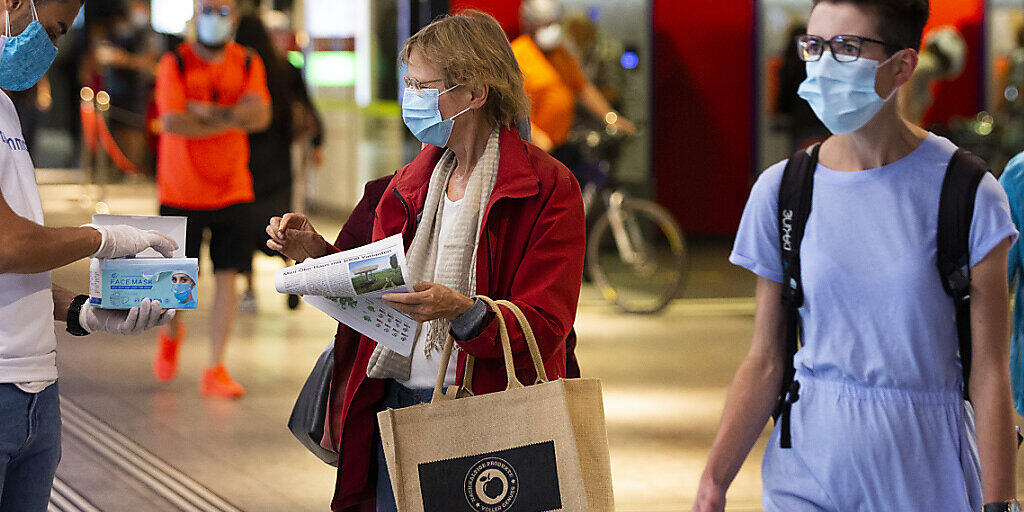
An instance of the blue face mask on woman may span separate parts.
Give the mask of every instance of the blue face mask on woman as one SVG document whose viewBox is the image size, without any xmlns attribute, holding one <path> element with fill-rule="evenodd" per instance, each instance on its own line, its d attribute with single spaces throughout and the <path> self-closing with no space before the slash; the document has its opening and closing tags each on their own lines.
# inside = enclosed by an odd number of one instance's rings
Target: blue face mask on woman
<svg viewBox="0 0 1024 512">
<path fill-rule="evenodd" d="M 190 283 L 172 283 L 171 286 L 172 291 L 174 294 L 175 298 L 181 302 L 187 302 L 191 294 L 192 287 Z"/>
<path fill-rule="evenodd" d="M 896 88 L 884 99 L 876 93 L 875 85 L 878 68 L 892 60 L 896 55 L 881 63 L 870 59 L 860 59 L 848 62 L 837 62 L 827 49 L 817 61 L 806 63 L 807 78 L 802 82 L 798 90 L 798 95 L 809 103 L 812 109 L 825 126 L 834 134 L 845 134 L 858 130 L 870 121 L 896 92 Z"/>
<path fill-rule="evenodd" d="M 445 120 L 439 110 L 439 96 L 455 89 L 457 85 L 443 91 L 426 88 L 418 90 L 411 88 L 406 88 L 403 98 L 402 110 L 403 120 L 406 125 L 418 140 L 425 144 L 441 147 L 445 147 L 451 135 L 455 118 L 471 109 L 469 107 L 456 114 L 449 119 Z"/>
<path fill-rule="evenodd" d="M 38 82 L 50 67 L 57 55 L 57 50 L 39 21 L 34 2 L 30 0 L 34 20 L 17 36 L 11 36 L 9 11 L 5 13 L 6 28 L 3 40 L 0 44 L 3 48 L 0 58 L 0 88 L 15 91 L 22 91 L 30 88 Z"/>
</svg>

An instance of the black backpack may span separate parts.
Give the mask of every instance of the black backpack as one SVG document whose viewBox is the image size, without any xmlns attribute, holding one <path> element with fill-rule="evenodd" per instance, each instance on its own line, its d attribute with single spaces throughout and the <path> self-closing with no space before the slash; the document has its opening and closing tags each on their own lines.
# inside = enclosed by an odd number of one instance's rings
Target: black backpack
<svg viewBox="0 0 1024 512">
<path fill-rule="evenodd" d="M 801 325 L 798 310 L 804 302 L 800 264 L 800 247 L 812 205 L 813 176 L 818 160 L 820 144 L 797 152 L 790 158 L 785 168 L 780 187 L 777 216 L 783 272 L 782 302 L 785 310 L 785 365 L 782 384 L 773 417 L 780 424 L 780 444 L 782 448 L 791 448 L 790 425 L 791 406 L 799 399 L 799 382 L 795 380 L 794 357 L 800 345 Z M 949 162 L 941 191 L 937 229 L 937 270 L 944 289 L 954 302 L 960 357 L 963 375 L 963 397 L 969 400 L 969 384 L 971 362 L 970 291 L 970 248 L 969 237 L 977 188 L 989 168 L 982 159 L 965 150 L 958 149 Z"/>
</svg>

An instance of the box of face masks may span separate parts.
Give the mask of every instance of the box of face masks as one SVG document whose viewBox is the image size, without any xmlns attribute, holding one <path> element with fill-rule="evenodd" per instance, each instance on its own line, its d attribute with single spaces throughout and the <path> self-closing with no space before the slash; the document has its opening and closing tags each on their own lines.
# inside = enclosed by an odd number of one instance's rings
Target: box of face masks
<svg viewBox="0 0 1024 512">
<path fill-rule="evenodd" d="M 167 259 L 151 248 L 134 257 L 114 259 L 91 259 L 90 264 L 90 303 L 94 306 L 106 309 L 128 309 L 138 305 L 145 299 L 158 300 L 164 309 L 196 309 L 198 305 L 198 259 L 185 257 L 186 227 L 186 218 L 107 215 L 94 215 L 92 222 L 97 225 L 128 225 L 145 230 L 155 230 L 168 236 L 178 244 L 178 249 Z"/>
</svg>

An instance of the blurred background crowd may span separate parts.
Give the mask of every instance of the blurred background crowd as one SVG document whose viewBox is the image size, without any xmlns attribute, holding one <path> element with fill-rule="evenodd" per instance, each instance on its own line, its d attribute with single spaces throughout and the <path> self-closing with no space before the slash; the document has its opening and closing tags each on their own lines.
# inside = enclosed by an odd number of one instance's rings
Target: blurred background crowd
<svg viewBox="0 0 1024 512">
<path fill-rule="evenodd" d="M 794 49 L 793 36 L 803 30 L 810 2 L 799 0 L 763 0 L 727 8 L 704 3 L 633 0 L 565 0 L 561 23 L 564 46 L 578 58 L 582 72 L 614 109 L 638 129 L 615 155 L 617 179 L 635 193 L 661 200 L 688 234 L 732 235 L 752 176 L 796 147 L 821 138 L 826 132 L 795 92 L 805 73 Z M 248 0 L 238 5 L 247 20 L 239 30 L 238 41 L 263 56 L 277 107 L 294 144 L 294 199 L 299 206 L 344 213 L 355 204 L 363 182 L 395 170 L 419 147 L 401 125 L 397 53 L 400 41 L 438 15 L 466 8 L 479 8 L 499 18 L 511 40 L 523 33 L 518 1 L 450 0 Z M 189 0 L 96 0 L 87 2 L 47 77 L 31 90 L 13 94 L 38 168 L 100 168 L 93 180 L 119 180 L 125 172 L 153 173 L 159 130 L 152 94 L 159 57 L 184 40 L 193 28 L 193 5 Z M 935 2 L 921 61 L 913 86 L 905 88 L 908 116 L 989 160 L 997 170 L 1024 146 L 1024 5 L 1007 0 Z M 100 144 L 99 163 L 82 116 L 83 101 L 96 103 L 115 144 Z M 582 134 L 601 120 L 581 114 L 574 119 L 573 134 Z M 680 194 L 698 196 L 682 206 L 667 200 Z M 326 165 L 328 173 L 305 173 Z M 586 108 L 585 94 L 576 99 Z"/>
</svg>

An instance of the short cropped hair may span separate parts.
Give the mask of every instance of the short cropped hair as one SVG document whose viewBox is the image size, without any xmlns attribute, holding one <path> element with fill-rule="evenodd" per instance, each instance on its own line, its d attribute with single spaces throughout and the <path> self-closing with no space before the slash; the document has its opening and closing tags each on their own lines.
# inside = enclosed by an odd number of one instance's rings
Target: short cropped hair
<svg viewBox="0 0 1024 512">
<path fill-rule="evenodd" d="M 886 42 L 901 48 L 911 48 L 920 52 L 923 31 L 929 19 L 929 0 L 813 0 L 814 8 L 821 3 L 844 4 L 851 4 L 868 12 L 876 18 L 878 35 Z"/>
<path fill-rule="evenodd" d="M 440 67 L 446 88 L 458 85 L 481 85 L 488 88 L 488 98 L 483 110 L 493 123 L 504 126 L 512 126 L 528 116 L 530 103 L 523 84 L 523 76 L 507 38 L 499 23 L 491 15 L 475 10 L 466 10 L 458 14 L 445 16 L 437 19 L 406 40 L 400 54 L 400 60 L 407 65 L 412 51 L 416 50 L 427 61 Z"/>
</svg>

